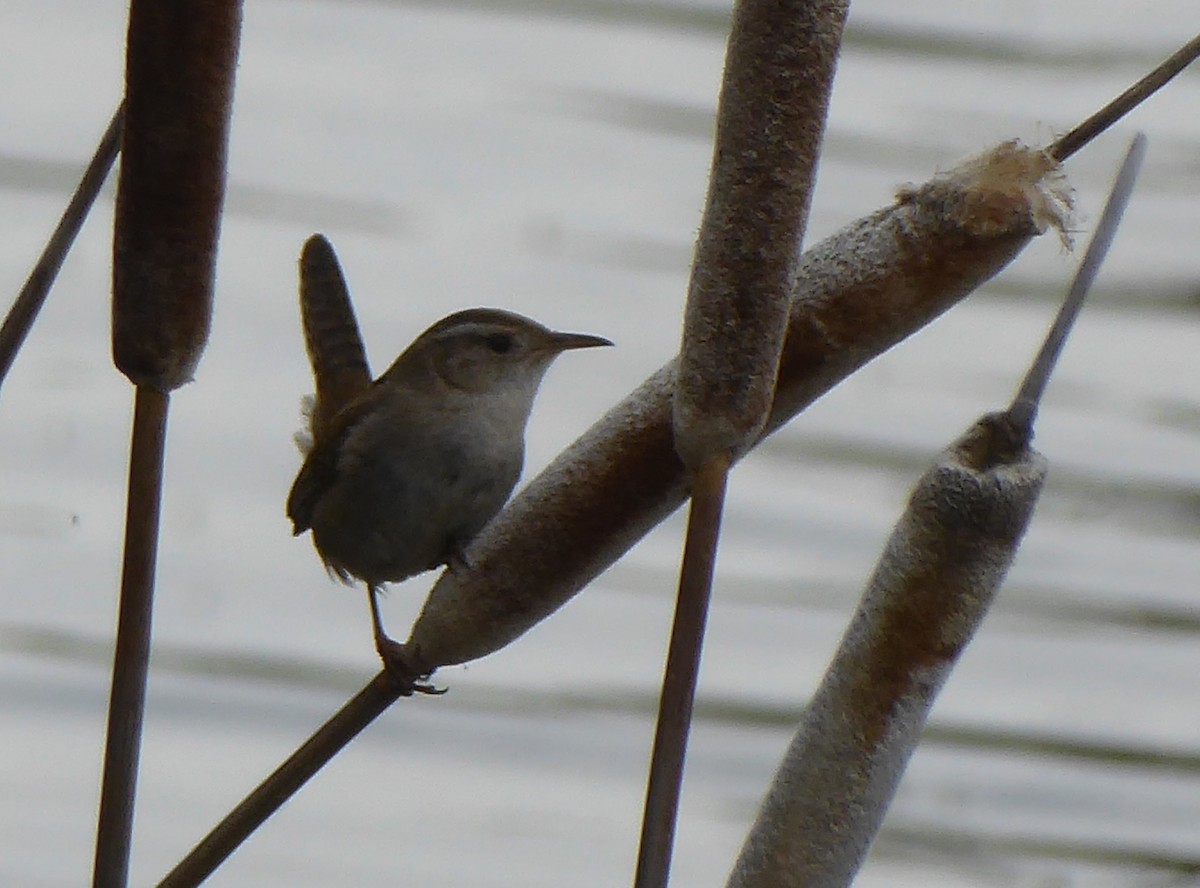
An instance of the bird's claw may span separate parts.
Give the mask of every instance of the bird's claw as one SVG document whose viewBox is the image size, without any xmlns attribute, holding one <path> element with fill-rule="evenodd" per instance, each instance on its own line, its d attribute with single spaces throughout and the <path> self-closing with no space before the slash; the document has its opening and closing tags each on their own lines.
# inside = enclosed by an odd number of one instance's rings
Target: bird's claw
<svg viewBox="0 0 1200 888">
<path fill-rule="evenodd" d="M 466 556 L 465 548 L 465 544 L 459 543 L 455 543 L 449 547 L 443 562 L 451 573 L 468 572 L 474 570 L 473 566 Z"/>
<path fill-rule="evenodd" d="M 405 646 L 386 636 L 382 636 L 376 639 L 376 648 L 383 663 L 385 671 L 391 679 L 399 685 L 403 696 L 410 696 L 415 693 L 436 696 L 446 693 L 447 688 L 439 688 L 427 682 L 433 670 L 419 665 L 417 660 Z"/>
</svg>

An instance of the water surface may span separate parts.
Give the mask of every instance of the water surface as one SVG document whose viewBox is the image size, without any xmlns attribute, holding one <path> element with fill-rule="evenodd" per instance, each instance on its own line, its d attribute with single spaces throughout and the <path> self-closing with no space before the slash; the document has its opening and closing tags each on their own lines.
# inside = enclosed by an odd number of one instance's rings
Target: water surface
<svg viewBox="0 0 1200 888">
<path fill-rule="evenodd" d="M 504 305 L 559 327 L 609 335 L 620 349 L 563 358 L 544 385 L 530 430 L 528 476 L 674 353 L 691 249 L 703 200 L 728 11 L 705 2 L 358 2 L 260 0 L 247 6 L 212 340 L 194 383 L 173 398 L 151 680 L 132 883 L 151 884 L 375 670 L 363 597 L 327 582 L 306 540 L 291 539 L 281 506 L 299 459 L 289 440 L 309 381 L 295 309 L 295 263 L 303 238 L 321 229 L 340 252 L 377 369 L 432 320 L 466 305 Z M 1197 228 L 1200 217 L 1200 75 L 1190 72 L 1068 166 L 1085 238 L 1132 131 L 1148 132 L 1151 152 L 1127 219 L 1043 407 L 1037 443 L 1052 465 L 1041 508 L 993 614 L 948 684 L 859 885 L 1174 884 L 1200 870 L 1200 413 Z M 500 654 L 442 675 L 450 695 L 399 704 L 350 747 L 212 879 L 211 885 L 609 886 L 629 882 L 682 527 L 677 515 L 555 617 Z M 815 684 L 913 482 L 934 454 L 980 413 L 1007 402 L 1072 273 L 1074 259 L 1047 236 L 981 292 L 835 389 L 740 466 L 733 477 L 675 865 L 676 885 L 721 885 L 804 700 Z M 109 197 L 90 221 L 0 398 L 0 749 L 0 882 L 26 886 L 81 885 L 90 867 L 123 507 L 130 390 L 108 362 Z M 889 201 L 894 190 L 1003 139 L 1047 142 L 1121 90 L 1200 28 L 1194 2 L 859 2 L 854 3 L 810 225 L 810 243 Z M 9 0 L 1 9 L 0 290 L 15 293 L 120 94 L 125 5 L 115 2 Z M 385 618 L 402 635 L 430 580 L 418 577 L 388 596 Z"/>
</svg>

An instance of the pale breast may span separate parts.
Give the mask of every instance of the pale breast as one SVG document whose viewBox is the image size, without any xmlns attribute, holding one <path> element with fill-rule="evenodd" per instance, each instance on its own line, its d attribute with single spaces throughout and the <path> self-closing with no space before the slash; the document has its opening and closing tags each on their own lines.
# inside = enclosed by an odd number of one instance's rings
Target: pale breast
<svg viewBox="0 0 1200 888">
<path fill-rule="evenodd" d="M 375 412 L 348 430 L 338 454 L 336 476 L 313 510 L 313 531 L 318 550 L 334 570 L 342 569 L 371 584 L 401 580 L 444 563 L 458 552 L 502 507 L 519 477 L 523 460 L 523 440 L 478 414 L 473 417 L 439 415 L 435 422 L 412 422 L 401 409 Z"/>
</svg>

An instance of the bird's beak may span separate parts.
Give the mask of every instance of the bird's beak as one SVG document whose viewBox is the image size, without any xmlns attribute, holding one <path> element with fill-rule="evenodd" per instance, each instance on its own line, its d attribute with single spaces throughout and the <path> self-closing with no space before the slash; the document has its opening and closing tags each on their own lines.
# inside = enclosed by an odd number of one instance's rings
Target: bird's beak
<svg viewBox="0 0 1200 888">
<path fill-rule="evenodd" d="M 613 346 L 612 342 L 606 338 L 594 335 L 560 332 L 552 332 L 550 340 L 551 347 L 558 352 L 570 350 L 604 346 Z"/>
</svg>

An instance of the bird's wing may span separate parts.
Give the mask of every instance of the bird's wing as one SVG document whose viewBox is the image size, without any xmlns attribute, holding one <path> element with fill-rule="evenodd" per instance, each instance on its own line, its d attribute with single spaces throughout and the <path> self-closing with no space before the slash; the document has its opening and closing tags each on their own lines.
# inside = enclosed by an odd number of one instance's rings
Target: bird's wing
<svg viewBox="0 0 1200 888">
<path fill-rule="evenodd" d="M 314 447 L 309 452 L 289 492 L 286 504 L 286 513 L 293 525 L 293 535 L 299 535 L 311 528 L 313 511 L 322 491 L 331 483 L 336 474 L 335 460 L 329 457 L 326 447 Z"/>
<path fill-rule="evenodd" d="M 309 419 L 313 442 L 316 446 L 332 434 L 336 418 L 353 402 L 370 388 L 372 380 L 363 344 L 346 283 L 332 246 L 324 236 L 315 233 L 304 245 L 300 262 L 300 303 L 307 350 L 313 370 L 316 387 L 316 399 Z"/>
<path fill-rule="evenodd" d="M 386 390 L 377 386 L 372 386 L 355 398 L 328 421 L 322 436 L 316 439 L 307 454 L 287 498 L 286 515 L 293 523 L 293 534 L 297 535 L 311 528 L 313 511 L 324 492 L 337 480 L 343 447 L 355 426 L 374 411 L 380 398 L 386 396 Z"/>
</svg>

